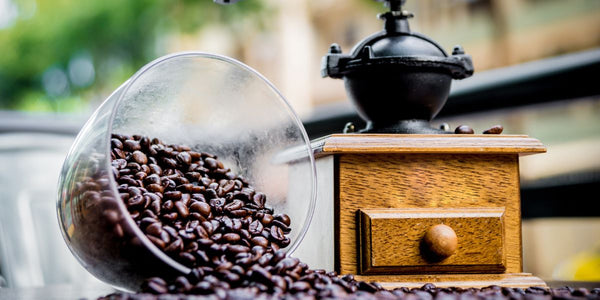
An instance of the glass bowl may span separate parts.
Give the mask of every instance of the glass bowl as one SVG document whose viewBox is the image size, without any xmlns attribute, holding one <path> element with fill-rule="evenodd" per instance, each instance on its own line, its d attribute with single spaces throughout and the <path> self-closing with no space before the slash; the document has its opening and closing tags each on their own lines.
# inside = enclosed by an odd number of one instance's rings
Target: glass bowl
<svg viewBox="0 0 600 300">
<path fill-rule="evenodd" d="M 288 253 L 293 252 L 302 240 L 310 224 L 316 200 L 316 174 L 314 160 L 307 135 L 301 122 L 288 103 L 275 87 L 256 71 L 238 61 L 222 56 L 196 52 L 185 52 L 162 57 L 146 65 L 108 97 L 89 119 L 77 137 L 66 158 L 60 175 L 57 206 L 59 224 L 67 245 L 78 260 L 88 271 L 101 280 L 117 288 L 136 291 L 146 277 L 157 276 L 167 277 L 191 272 L 189 268 L 173 259 L 154 245 L 136 224 L 121 199 L 111 164 L 111 134 L 138 135 L 161 139 L 166 144 L 188 145 L 193 150 L 214 154 L 231 170 L 247 179 L 256 190 L 266 194 L 268 207 L 273 207 L 276 213 L 285 213 L 292 219 Z M 285 153 L 293 153 L 294 164 L 290 165 Z M 294 171 L 293 181 L 288 179 L 292 167 Z"/>
</svg>

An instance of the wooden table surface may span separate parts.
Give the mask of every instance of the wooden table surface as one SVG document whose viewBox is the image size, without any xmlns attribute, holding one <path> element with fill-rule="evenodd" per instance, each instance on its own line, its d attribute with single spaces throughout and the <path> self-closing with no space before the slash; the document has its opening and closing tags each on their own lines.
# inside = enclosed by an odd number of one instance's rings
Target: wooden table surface
<svg viewBox="0 0 600 300">
<path fill-rule="evenodd" d="M 94 299 L 116 292 L 115 290 L 107 286 L 85 286 L 63 285 L 55 285 L 51 286 L 31 288 L 0 288 L 0 299 L 21 300 L 67 300 Z M 581 288 L 581 287 L 590 289 L 600 287 L 600 282 L 579 282 L 557 281 L 547 281 L 548 285 L 553 288 L 568 286 L 575 288 Z"/>
</svg>

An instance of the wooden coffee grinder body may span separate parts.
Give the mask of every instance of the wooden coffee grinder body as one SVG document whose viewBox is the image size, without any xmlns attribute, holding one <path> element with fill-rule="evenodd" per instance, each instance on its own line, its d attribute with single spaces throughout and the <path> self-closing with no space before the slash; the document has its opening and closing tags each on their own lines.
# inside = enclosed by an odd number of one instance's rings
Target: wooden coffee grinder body
<svg viewBox="0 0 600 300">
<path fill-rule="evenodd" d="M 357 279 L 380 282 L 385 287 L 418 286 L 428 283 L 444 286 L 478 287 L 492 285 L 520 287 L 527 286 L 546 286 L 543 281 L 529 274 L 522 273 L 522 256 L 519 169 L 519 156 L 545 152 L 545 148 L 538 140 L 525 136 L 503 135 L 454 135 L 352 134 L 338 134 L 314 141 L 312 145 L 316 159 L 318 183 L 317 203 L 311 226 L 304 240 L 294 254 L 312 267 L 336 271 L 340 274 L 355 274 Z M 297 180 L 299 176 L 291 167 L 290 180 Z"/>
</svg>

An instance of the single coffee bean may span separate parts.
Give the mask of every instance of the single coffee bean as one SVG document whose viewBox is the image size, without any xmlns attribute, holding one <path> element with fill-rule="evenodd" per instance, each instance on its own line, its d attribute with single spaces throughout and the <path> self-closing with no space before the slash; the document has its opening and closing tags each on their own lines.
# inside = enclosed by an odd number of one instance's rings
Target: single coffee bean
<svg viewBox="0 0 600 300">
<path fill-rule="evenodd" d="M 265 214 L 261 220 L 262 224 L 266 226 L 270 225 L 271 223 L 274 219 L 272 215 L 270 214 Z"/>
<path fill-rule="evenodd" d="M 283 232 L 280 227 L 274 226 L 272 228 L 271 226 L 270 234 L 271 238 L 276 241 L 281 241 L 286 238 Z"/>
<path fill-rule="evenodd" d="M 231 243 L 235 243 L 239 241 L 240 241 L 241 238 L 240 235 L 239 235 L 235 233 L 228 233 L 224 235 L 223 236 L 223 240 L 226 242 Z"/>
<path fill-rule="evenodd" d="M 503 131 L 503 126 L 500 125 L 496 125 L 484 131 L 483 130 L 483 134 L 501 134 Z"/>
<path fill-rule="evenodd" d="M 211 208 L 209 204 L 202 202 L 198 201 L 194 201 L 190 206 L 190 210 L 196 212 L 200 213 L 202 216 L 207 217 L 209 216 L 211 212 Z"/>
<path fill-rule="evenodd" d="M 183 249 L 183 241 L 179 238 L 176 239 L 164 249 L 165 252 L 169 252 L 182 251 Z"/>
<path fill-rule="evenodd" d="M 192 160 L 192 159 L 191 155 L 187 152 L 179 152 L 181 153 L 177 154 L 176 159 L 179 163 L 186 166 L 191 164 Z"/>
<path fill-rule="evenodd" d="M 134 140 L 125 140 L 123 144 L 124 144 L 124 149 L 128 151 L 132 151 L 141 150 L 141 146 L 140 146 L 139 142 L 138 142 Z"/>
<path fill-rule="evenodd" d="M 232 231 L 237 232 L 239 232 L 242 228 L 243 225 L 241 221 L 237 218 L 233 218 L 232 221 Z"/>
<path fill-rule="evenodd" d="M 309 283 L 302 281 L 297 281 L 292 284 L 291 288 L 290 288 L 292 292 L 303 292 L 308 291 L 311 287 Z"/>
<path fill-rule="evenodd" d="M 253 197 L 253 201 L 256 206 L 260 208 L 263 208 L 265 203 L 266 198 L 264 194 L 260 193 L 256 193 Z"/>
<path fill-rule="evenodd" d="M 291 222 L 291 221 L 288 215 L 286 214 L 276 214 L 275 216 L 274 214 L 274 219 L 281 222 L 287 226 L 290 226 Z"/>
<path fill-rule="evenodd" d="M 264 228 L 262 224 L 259 220 L 254 220 L 250 225 L 248 229 L 249 232 L 254 235 L 257 235 L 262 233 L 263 229 Z"/>
<path fill-rule="evenodd" d="M 232 202 L 224 206 L 224 210 L 230 212 L 236 210 L 238 210 L 242 208 L 244 203 L 242 201 L 238 200 L 233 200 Z"/>
<path fill-rule="evenodd" d="M 155 245 L 160 249 L 163 250 L 165 247 L 165 243 L 159 238 L 152 235 L 146 235 L 147 238 Z"/>
<path fill-rule="evenodd" d="M 466 125 L 460 125 L 455 129 L 455 133 L 458 134 L 474 134 L 474 131 L 470 126 Z"/>
<path fill-rule="evenodd" d="M 144 204 L 144 200 L 143 196 L 139 195 L 136 195 L 136 196 L 128 198 L 127 205 L 130 209 L 131 208 L 139 207 Z"/>
<path fill-rule="evenodd" d="M 145 232 L 156 237 L 160 237 L 161 233 L 163 232 L 162 228 L 162 224 L 161 224 L 158 222 L 154 223 L 153 223 L 147 226 Z"/>
<path fill-rule="evenodd" d="M 181 216 L 183 218 L 187 218 L 189 215 L 189 211 L 188 209 L 182 201 L 177 201 L 173 203 L 180 217 Z"/>
<path fill-rule="evenodd" d="M 260 246 L 265 248 L 269 246 L 269 241 L 265 238 L 261 236 L 256 236 L 251 239 L 253 245 Z"/>
<path fill-rule="evenodd" d="M 150 184 L 147 186 L 146 187 L 148 190 L 149 191 L 157 193 L 163 193 L 164 189 L 164 187 L 163 186 L 159 184 L 153 184 L 155 183 L 151 184 Z"/>
<path fill-rule="evenodd" d="M 142 289 L 153 294 L 162 294 L 167 293 L 168 289 L 167 288 L 167 283 L 162 279 L 158 277 L 153 277 L 143 282 Z"/>
<path fill-rule="evenodd" d="M 158 176 L 162 175 L 162 168 L 158 165 L 154 163 L 152 163 L 148 165 L 149 168 L 151 173 L 154 174 L 158 175 Z"/>
<path fill-rule="evenodd" d="M 179 191 L 168 191 L 164 193 L 165 200 L 166 199 L 170 199 L 177 200 L 181 199 L 182 193 Z"/>
<path fill-rule="evenodd" d="M 146 164 L 148 161 L 146 154 L 138 150 L 137 150 L 133 152 L 133 158 L 135 161 L 137 163 L 141 165 L 144 164 Z M 141 170 L 141 167 L 140 168 Z"/>
<path fill-rule="evenodd" d="M 112 224 L 116 224 L 120 220 L 119 213 L 115 210 L 109 209 L 102 211 L 103 216 L 104 216 L 108 223 Z"/>
<path fill-rule="evenodd" d="M 244 253 L 250 251 L 250 248 L 240 245 L 228 245 L 227 247 L 227 251 L 231 253 Z"/>
<path fill-rule="evenodd" d="M 218 163 L 217 162 L 214 158 L 209 157 L 205 159 L 204 160 L 204 164 L 207 168 L 212 169 L 216 169 L 218 167 Z"/>
<path fill-rule="evenodd" d="M 280 228 L 285 233 L 289 233 L 291 230 L 291 228 L 287 226 L 282 222 L 278 220 L 273 220 L 271 223 L 272 226 L 276 226 Z"/>
</svg>

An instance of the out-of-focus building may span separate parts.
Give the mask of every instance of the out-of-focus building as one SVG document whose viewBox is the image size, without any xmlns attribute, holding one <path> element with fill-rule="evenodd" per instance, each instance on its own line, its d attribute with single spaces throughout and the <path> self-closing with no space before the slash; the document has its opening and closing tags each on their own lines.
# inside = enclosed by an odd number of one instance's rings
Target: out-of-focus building
<svg viewBox="0 0 600 300">
<path fill-rule="evenodd" d="M 237 57 L 262 72 L 279 87 L 287 98 L 303 116 L 311 112 L 314 106 L 344 100 L 345 96 L 342 82 L 320 77 L 320 59 L 327 51 L 330 44 L 334 42 L 340 44 L 345 53 L 360 40 L 382 28 L 382 22 L 376 18 L 377 13 L 384 10 L 382 3 L 371 0 L 289 0 L 283 1 L 267 0 L 268 18 L 230 29 L 209 26 L 194 34 L 169 37 L 168 52 L 193 49 L 215 51 Z M 431 37 L 449 51 L 456 44 L 460 44 L 473 56 L 476 72 L 592 48 L 600 46 L 600 2 L 593 0 L 574 0 L 570 1 L 550 0 L 414 0 L 408 2 L 405 8 L 416 15 L 411 21 L 412 29 Z"/>
</svg>

